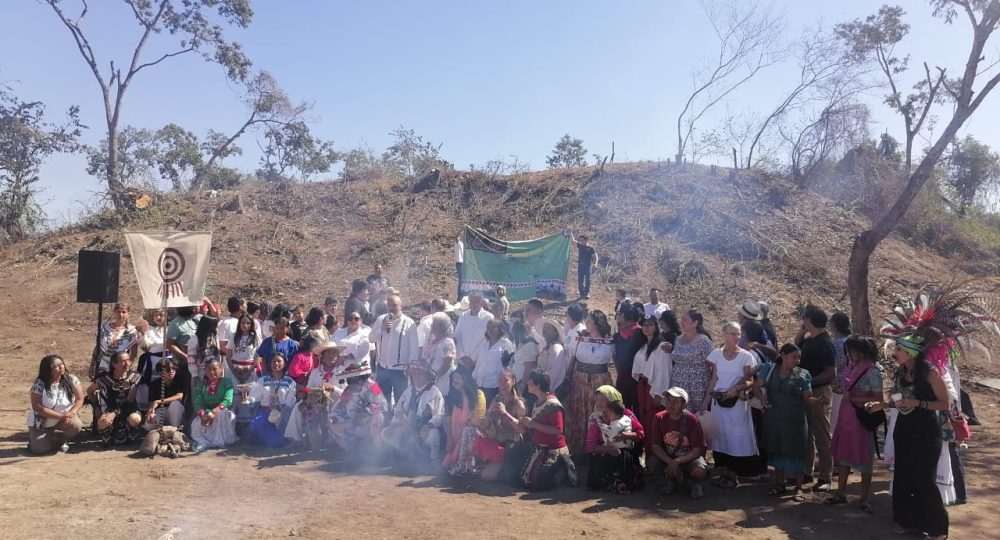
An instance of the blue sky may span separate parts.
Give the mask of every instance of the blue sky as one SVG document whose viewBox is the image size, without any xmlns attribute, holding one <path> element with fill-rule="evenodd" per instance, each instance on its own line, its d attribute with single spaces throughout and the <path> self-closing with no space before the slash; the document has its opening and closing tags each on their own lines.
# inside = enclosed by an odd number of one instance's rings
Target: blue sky
<svg viewBox="0 0 1000 540">
<path fill-rule="evenodd" d="M 513 155 L 539 169 L 556 140 L 565 132 L 583 139 L 590 152 L 606 153 L 615 140 L 618 161 L 666 158 L 674 153 L 674 122 L 690 87 L 690 71 L 715 47 L 704 16 L 695 0 L 628 1 L 553 0 L 489 2 L 471 1 L 384 1 L 256 0 L 253 25 L 228 35 L 242 43 L 257 68 L 270 71 L 293 99 L 313 102 L 314 131 L 344 150 L 365 143 L 381 151 L 389 142 L 388 133 L 401 124 L 443 147 L 443 156 L 462 168 Z M 96 143 L 104 137 L 104 116 L 98 87 L 67 32 L 47 5 L 35 0 L 4 0 L 0 5 L 0 19 L 6 23 L 0 37 L 0 78 L 22 98 L 46 102 L 53 116 L 75 103 L 81 106 L 87 142 Z M 227 82 L 221 68 L 188 54 L 139 74 L 127 97 L 121 124 L 156 129 L 171 121 L 202 135 L 208 129 L 232 132 L 246 115 L 237 88 Z M 926 2 L 904 1 L 913 33 L 905 45 L 915 60 L 959 69 L 969 40 L 963 26 L 949 27 L 931 17 Z M 139 32 L 124 4 L 114 0 L 93 1 L 85 25 L 100 58 L 125 63 Z M 57 156 L 42 171 L 49 217 L 58 220 L 101 186 L 86 173 L 83 156 Z M 785 14 L 789 40 L 822 18 L 828 25 L 874 12 L 881 2 L 858 0 L 836 2 L 779 0 L 776 4 Z M 730 101 L 734 109 L 768 109 L 794 82 L 794 64 L 771 67 Z M 1000 107 L 993 95 L 967 130 L 995 147 L 1000 147 L 1000 133 L 991 125 Z M 224 164 L 252 170 L 260 154 L 253 134 L 238 141 L 246 153 Z M 900 121 L 876 107 L 874 130 L 901 135 Z M 169 45 L 168 37 L 160 36 L 151 43 L 149 54 Z M 718 116 L 706 119 L 706 129 L 721 120 Z M 868 100 L 878 107 L 878 95 Z"/>
</svg>

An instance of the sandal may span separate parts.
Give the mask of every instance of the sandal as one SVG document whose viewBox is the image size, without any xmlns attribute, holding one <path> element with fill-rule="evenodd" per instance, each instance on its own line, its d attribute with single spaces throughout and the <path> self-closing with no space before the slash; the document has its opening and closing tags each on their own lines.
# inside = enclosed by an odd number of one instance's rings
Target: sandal
<svg viewBox="0 0 1000 540">
<path fill-rule="evenodd" d="M 859 502 L 859 508 L 864 512 L 869 514 L 874 512 L 874 511 L 870 503 L 865 499 L 861 499 Z"/>
<path fill-rule="evenodd" d="M 726 489 L 734 489 L 739 486 L 739 482 L 737 476 L 732 471 L 727 471 L 720 476 L 720 480 L 719 487 Z"/>
<path fill-rule="evenodd" d="M 805 501 L 805 497 L 801 489 L 796 489 L 794 492 L 792 499 L 796 502 L 803 502 Z"/>
<path fill-rule="evenodd" d="M 781 497 L 787 494 L 789 490 L 783 485 L 776 485 L 767 491 L 768 495 Z"/>
<path fill-rule="evenodd" d="M 829 497 L 825 500 L 823 502 L 824 505 L 831 505 L 846 504 L 847 500 L 845 496 L 839 493 L 834 493 Z"/>
</svg>

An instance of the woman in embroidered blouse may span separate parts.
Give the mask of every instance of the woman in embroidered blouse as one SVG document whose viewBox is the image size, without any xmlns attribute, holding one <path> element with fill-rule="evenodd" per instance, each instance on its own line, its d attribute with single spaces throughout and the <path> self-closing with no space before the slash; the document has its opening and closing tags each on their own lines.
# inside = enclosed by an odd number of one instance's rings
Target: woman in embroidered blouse
<svg viewBox="0 0 1000 540">
<path fill-rule="evenodd" d="M 201 379 L 204 374 L 204 369 L 208 362 L 214 360 L 220 360 L 220 368 L 222 357 L 217 332 L 219 319 L 211 316 L 202 316 L 197 324 L 195 336 L 188 341 L 187 349 L 188 361 L 188 370 L 193 379 Z"/>
<path fill-rule="evenodd" d="M 595 391 L 599 386 L 614 385 L 608 368 L 613 359 L 614 350 L 611 327 L 605 314 L 600 310 L 591 311 L 586 320 L 586 330 L 577 337 L 576 343 L 569 345 L 571 357 L 569 368 L 570 387 L 566 409 L 566 424 L 565 435 L 569 450 L 572 455 L 579 456 L 583 453 L 587 425 L 591 414 L 595 407 Z"/>
<path fill-rule="evenodd" d="M 123 445 L 137 440 L 141 434 L 139 427 L 142 421 L 136 401 L 137 388 L 140 377 L 138 373 L 130 370 L 132 359 L 127 351 L 113 354 L 111 361 L 111 371 L 103 373 L 91 385 L 87 391 L 92 403 L 97 403 L 95 415 L 98 432 L 106 445 Z"/>
<path fill-rule="evenodd" d="M 230 372 L 234 384 L 251 384 L 256 378 L 254 367 L 254 359 L 255 353 L 261 342 L 260 337 L 256 335 L 255 320 L 248 314 L 243 314 L 238 319 L 231 343 L 228 347 L 229 352 L 228 357 Z"/>
<path fill-rule="evenodd" d="M 235 416 L 232 410 L 234 389 L 231 381 L 224 376 L 221 360 L 214 357 L 203 366 L 204 375 L 198 378 L 193 391 L 193 404 L 197 417 L 192 421 L 191 432 L 195 452 L 202 452 L 209 448 L 218 448 L 228 446 L 238 441 L 235 428 Z"/>
<path fill-rule="evenodd" d="M 95 348 L 89 374 L 92 379 L 110 370 L 110 360 L 115 353 L 122 352 L 128 352 L 133 359 L 137 354 L 139 335 L 135 327 L 129 323 L 129 305 L 122 303 L 118 303 L 114 305 L 112 318 L 101 326 L 99 344 Z"/>
<path fill-rule="evenodd" d="M 252 384 L 250 393 L 251 398 L 258 408 L 250 427 L 251 436 L 257 443 L 276 447 L 284 444 L 284 433 L 296 399 L 296 382 L 284 372 L 286 362 L 283 354 L 279 352 L 274 355 L 271 360 L 271 372 L 260 377 Z"/>
<path fill-rule="evenodd" d="M 41 360 L 37 377 L 30 390 L 30 400 L 31 408 L 28 413 L 29 438 L 28 449 L 35 454 L 45 454 L 58 449 L 63 452 L 69 451 L 68 442 L 76 437 L 82 429 L 82 423 L 78 415 L 84 403 L 84 394 L 79 378 L 66 372 L 65 364 L 62 358 L 56 355 L 48 355 Z"/>
</svg>

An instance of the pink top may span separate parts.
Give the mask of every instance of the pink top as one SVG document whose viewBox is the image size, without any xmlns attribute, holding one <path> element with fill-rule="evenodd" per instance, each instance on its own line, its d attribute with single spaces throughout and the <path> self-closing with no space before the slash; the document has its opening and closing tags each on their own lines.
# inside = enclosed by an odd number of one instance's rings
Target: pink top
<svg viewBox="0 0 1000 540">
<path fill-rule="evenodd" d="M 310 352 L 301 352 L 294 355 L 287 369 L 287 375 L 293 379 L 299 386 L 304 388 L 307 382 L 310 372 L 319 365 L 319 360 L 317 356 Z"/>
</svg>

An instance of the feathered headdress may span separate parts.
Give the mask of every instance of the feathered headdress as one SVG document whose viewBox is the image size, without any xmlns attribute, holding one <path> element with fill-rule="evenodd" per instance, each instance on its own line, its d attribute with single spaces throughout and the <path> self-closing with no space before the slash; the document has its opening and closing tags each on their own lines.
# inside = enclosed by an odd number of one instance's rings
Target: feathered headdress
<svg viewBox="0 0 1000 540">
<path fill-rule="evenodd" d="M 957 283 L 953 282 L 946 286 L 926 285 L 919 290 L 914 300 L 897 306 L 880 331 L 880 336 L 895 340 L 898 346 L 914 354 L 924 352 L 930 362 L 944 368 L 967 339 L 958 339 L 977 331 L 985 331 L 994 339 L 1000 338 L 1000 277 L 973 279 Z"/>
</svg>

